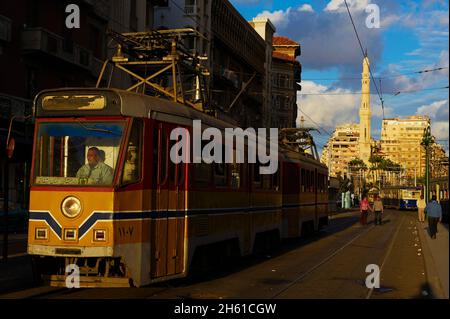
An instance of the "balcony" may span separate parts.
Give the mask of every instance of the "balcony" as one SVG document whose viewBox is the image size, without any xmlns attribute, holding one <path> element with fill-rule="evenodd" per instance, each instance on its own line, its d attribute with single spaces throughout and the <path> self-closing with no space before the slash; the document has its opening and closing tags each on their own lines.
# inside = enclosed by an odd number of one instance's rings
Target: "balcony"
<svg viewBox="0 0 450 319">
<path fill-rule="evenodd" d="M 190 16 L 196 16 L 200 17 L 200 8 L 196 5 L 187 5 L 184 7 L 184 11 L 185 15 Z"/>
<path fill-rule="evenodd" d="M 100 17 L 105 20 L 108 20 L 109 14 L 110 5 L 108 0 L 84 0 L 84 2 L 88 4 L 93 8 L 95 13 Z"/>
<path fill-rule="evenodd" d="M 43 28 L 27 28 L 21 32 L 21 48 L 26 55 L 34 52 L 38 52 L 52 56 L 76 65 L 87 70 L 91 70 L 94 63 L 94 58 L 91 51 L 74 43 L 64 43 L 64 38 Z"/>
</svg>

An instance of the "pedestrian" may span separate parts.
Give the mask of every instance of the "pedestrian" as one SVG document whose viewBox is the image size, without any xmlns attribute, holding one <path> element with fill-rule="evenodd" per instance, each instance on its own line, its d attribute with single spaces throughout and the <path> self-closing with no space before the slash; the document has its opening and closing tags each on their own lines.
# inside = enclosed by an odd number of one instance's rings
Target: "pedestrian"
<svg viewBox="0 0 450 319">
<path fill-rule="evenodd" d="M 426 203 L 423 195 L 421 195 L 419 200 L 417 201 L 418 215 L 418 220 L 423 223 L 425 220 L 425 215 L 424 211 L 426 206 Z"/>
<path fill-rule="evenodd" d="M 367 219 L 368 211 L 372 209 L 371 208 L 368 199 L 366 195 L 364 195 L 362 200 L 360 203 L 360 221 L 361 225 L 366 225 L 367 221 Z"/>
<path fill-rule="evenodd" d="M 381 225 L 382 223 L 382 214 L 384 213 L 384 209 L 382 201 L 379 195 L 375 195 L 375 200 L 373 204 L 373 208 L 375 215 L 375 225 Z"/>
<path fill-rule="evenodd" d="M 426 213 L 428 217 L 429 231 L 432 239 L 436 239 L 437 227 L 437 223 L 441 221 L 442 219 L 442 210 L 441 206 L 436 200 L 436 195 L 433 195 L 431 201 L 426 205 L 425 210 Z"/>
</svg>

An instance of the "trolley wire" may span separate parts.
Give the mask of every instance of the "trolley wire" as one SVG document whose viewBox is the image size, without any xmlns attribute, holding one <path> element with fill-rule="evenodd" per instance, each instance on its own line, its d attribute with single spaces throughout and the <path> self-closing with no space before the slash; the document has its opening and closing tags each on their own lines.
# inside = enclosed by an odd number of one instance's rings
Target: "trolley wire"
<svg viewBox="0 0 450 319">
<path fill-rule="evenodd" d="M 400 94 L 409 93 L 413 93 L 423 91 L 440 90 L 445 89 L 449 89 L 449 86 L 443 86 L 445 87 L 426 88 L 410 90 L 401 91 L 393 92 L 387 92 L 383 93 L 386 94 L 396 96 Z M 297 94 L 301 96 L 312 95 L 360 95 L 363 93 L 361 92 L 331 92 L 329 93 L 325 92 L 321 92 L 319 93 L 299 93 Z M 378 93 L 369 93 L 370 95 L 374 95 Z"/>
<path fill-rule="evenodd" d="M 344 0 L 347 10 L 348 13 L 359 44 L 363 55 L 363 57 L 367 57 L 367 54 L 365 53 L 355 25 L 349 8 L 346 0 Z M 383 99 L 378 89 L 378 87 L 375 80 L 374 79 L 372 71 L 370 65 L 368 65 L 369 71 L 371 77 L 381 103 L 382 109 L 383 119 L 385 118 L 384 113 L 384 106 Z"/>
</svg>

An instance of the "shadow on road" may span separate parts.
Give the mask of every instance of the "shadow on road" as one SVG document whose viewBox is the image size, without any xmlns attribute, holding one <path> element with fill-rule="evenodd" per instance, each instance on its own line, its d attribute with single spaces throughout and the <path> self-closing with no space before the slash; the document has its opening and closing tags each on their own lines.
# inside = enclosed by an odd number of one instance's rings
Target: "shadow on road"
<svg viewBox="0 0 450 319">
<path fill-rule="evenodd" d="M 414 299 L 433 299 L 435 298 L 433 290 L 431 286 L 428 282 L 427 282 L 420 286 L 420 291 L 417 296 L 414 297 Z"/>
<path fill-rule="evenodd" d="M 3 294 L 19 290 L 36 286 L 36 284 L 33 278 L 32 268 L 31 257 L 27 255 L 27 256 L 16 257 L 14 258 L 9 258 L 7 262 L 0 262 L 0 294 Z"/>
<path fill-rule="evenodd" d="M 229 275 L 235 272 L 239 272 L 255 265 L 290 252 L 291 251 L 311 244 L 322 239 L 340 232 L 351 227 L 359 222 L 359 214 L 349 216 L 344 216 L 340 217 L 335 215 L 329 222 L 330 223 L 318 232 L 312 233 L 296 238 L 285 239 L 280 244 L 273 248 L 259 253 L 255 253 L 249 256 L 230 259 L 229 261 L 219 263 L 213 260 L 214 266 L 203 270 L 190 273 L 188 278 L 171 281 L 174 285 L 189 285 L 200 282 L 218 279 Z"/>
</svg>

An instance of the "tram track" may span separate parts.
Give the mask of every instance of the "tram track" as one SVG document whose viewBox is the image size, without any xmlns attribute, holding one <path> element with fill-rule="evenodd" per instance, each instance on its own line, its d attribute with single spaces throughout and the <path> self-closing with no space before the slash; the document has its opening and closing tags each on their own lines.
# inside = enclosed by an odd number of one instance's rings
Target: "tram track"
<svg viewBox="0 0 450 319">
<path fill-rule="evenodd" d="M 274 299 L 276 298 L 309 276 L 322 266 L 326 264 L 330 261 L 337 255 L 359 238 L 371 231 L 374 227 L 372 224 L 371 226 L 361 232 L 360 232 L 349 241 L 337 249 L 331 254 L 326 257 L 312 267 L 307 270 L 297 277 L 284 287 L 271 296 L 269 299 Z"/>
<path fill-rule="evenodd" d="M 336 257 L 344 252 L 346 248 L 350 247 L 354 242 L 371 232 L 376 226 L 372 225 L 371 226 L 355 235 L 349 240 L 338 248 L 332 253 L 327 256 L 310 268 L 302 273 L 283 287 L 271 296 L 270 295 L 269 299 L 273 299 L 277 298 L 291 289 L 296 285 L 314 274 L 319 269 L 327 265 Z M 392 252 L 394 244 L 402 225 L 403 225 L 405 218 L 403 215 L 398 222 L 397 226 L 392 228 L 387 237 L 389 238 L 389 243 L 386 252 L 380 259 L 381 260 L 380 273 L 383 269 Z M 374 290 L 372 287 L 368 291 L 365 297 L 366 299 L 370 299 Z M 341 225 L 336 225 L 335 228 L 337 228 Z M 361 281 L 363 284 L 364 282 L 362 279 Z"/>
<path fill-rule="evenodd" d="M 352 236 L 352 238 L 336 248 L 333 252 L 295 278 L 288 284 L 271 296 L 268 296 L 268 300 L 276 298 L 296 284 L 313 274 L 316 270 L 330 262 L 335 256 L 343 251 L 347 247 L 372 230 L 374 226 L 370 226 L 363 230 Z M 348 214 L 349 219 L 342 220 L 334 219 L 332 224 L 324 228 L 320 233 L 315 236 L 308 237 L 298 242 L 294 242 L 285 246 L 282 250 L 281 254 L 287 253 L 299 245 L 302 246 L 310 244 L 323 236 L 325 237 L 336 233 L 339 234 L 341 229 L 345 229 L 356 223 L 357 223 L 356 212 Z M 69 298 L 86 298 L 90 299 L 91 293 L 89 288 L 79 288 L 75 289 L 61 288 L 54 287 L 51 291 L 47 291 L 50 287 L 42 287 L 46 291 L 38 291 L 28 294 L 24 290 L 25 296 L 17 296 L 17 298 L 38 299 L 65 298 L 66 295 Z M 171 291 L 178 288 L 185 289 L 182 287 L 170 285 L 165 287 L 142 287 L 142 291 L 135 294 L 131 291 L 130 294 L 139 298 L 158 298 L 167 294 L 171 295 Z M 96 292 L 92 298 L 109 298 L 117 294 L 121 299 L 122 292 L 104 291 Z M 79 296 L 72 295 L 80 292 Z M 142 295 L 139 297 L 136 295 Z"/>
<path fill-rule="evenodd" d="M 403 224 L 405 218 L 406 217 L 402 216 L 400 221 L 397 227 L 394 235 L 391 240 L 390 244 L 386 253 L 381 264 L 380 269 L 380 273 L 382 272 L 387 260 L 391 254 L 393 246 L 394 246 L 395 240 L 397 237 L 400 229 Z M 366 299 L 370 299 L 374 290 L 375 289 L 371 288 L 368 293 L 366 297 Z"/>
</svg>

